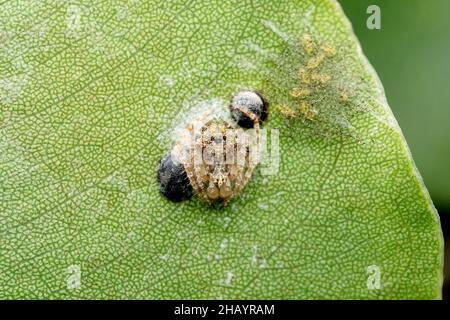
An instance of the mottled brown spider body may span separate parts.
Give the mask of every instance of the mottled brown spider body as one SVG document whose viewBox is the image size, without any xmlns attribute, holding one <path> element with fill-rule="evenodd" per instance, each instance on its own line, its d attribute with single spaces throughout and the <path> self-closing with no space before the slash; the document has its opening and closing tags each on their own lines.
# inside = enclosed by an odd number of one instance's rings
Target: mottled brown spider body
<svg viewBox="0 0 450 320">
<path fill-rule="evenodd" d="M 264 119 L 267 106 L 261 96 L 251 91 L 241 91 L 233 97 L 230 106 L 230 117 L 216 113 L 211 109 L 200 114 L 190 122 L 186 126 L 180 133 L 178 141 L 171 153 L 169 159 L 173 162 L 165 161 L 172 165 L 160 166 L 158 173 L 161 192 L 172 201 L 178 201 L 189 197 L 189 188 L 192 187 L 194 193 L 207 203 L 225 205 L 242 190 L 249 181 L 259 160 L 260 140 L 260 124 Z M 180 174 L 179 165 L 183 168 L 190 184 L 186 186 L 184 180 L 179 179 Z M 172 186 L 172 182 L 179 183 L 181 186 Z M 179 190 L 183 195 L 176 194 Z"/>
<path fill-rule="evenodd" d="M 255 131 L 256 140 L 246 131 L 229 121 L 216 117 L 208 118 L 204 114 L 188 125 L 187 130 L 190 134 L 188 144 L 185 135 L 177 146 L 184 151 L 184 155 L 181 159 L 194 192 L 201 198 L 210 204 L 217 203 L 227 204 L 233 197 L 239 193 L 248 182 L 258 161 L 259 141 L 259 124 L 256 119 Z M 254 117 L 251 113 L 247 113 L 250 118 Z"/>
</svg>

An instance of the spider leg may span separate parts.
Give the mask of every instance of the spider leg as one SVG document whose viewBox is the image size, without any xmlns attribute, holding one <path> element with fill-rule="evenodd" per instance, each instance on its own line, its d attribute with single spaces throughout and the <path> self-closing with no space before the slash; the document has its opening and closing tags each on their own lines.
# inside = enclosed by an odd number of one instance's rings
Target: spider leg
<svg viewBox="0 0 450 320">
<path fill-rule="evenodd" d="M 201 171 L 201 166 L 204 166 L 203 160 L 202 158 L 198 159 L 195 158 L 195 153 L 196 141 L 193 141 L 195 142 L 191 144 L 191 162 L 192 166 L 191 169 L 193 174 L 192 177 L 191 183 L 195 184 L 196 185 L 195 190 L 197 195 L 203 200 L 209 204 L 211 204 L 211 200 L 208 197 L 203 187 L 202 186 L 203 182 L 201 179 L 202 175 L 200 171 Z M 198 163 L 194 161 L 198 161 L 200 163 Z"/>
<path fill-rule="evenodd" d="M 239 194 L 239 193 L 245 186 L 248 182 L 251 177 L 253 172 L 253 168 L 249 167 L 245 172 L 245 174 L 243 168 L 241 168 L 239 169 L 239 173 L 235 180 L 235 187 L 233 191 L 233 196 Z"/>
<path fill-rule="evenodd" d="M 189 161 L 187 161 L 184 163 L 183 164 L 188 177 L 191 184 L 194 190 L 198 195 L 199 191 L 200 193 L 199 186 L 197 183 L 194 170 L 193 159 L 193 148 L 194 148 L 191 144 L 189 151 Z"/>
<path fill-rule="evenodd" d="M 197 194 L 204 200 L 208 203 L 211 203 L 211 201 L 208 197 L 202 185 L 204 182 L 201 178 L 200 165 L 196 165 L 194 171 L 195 171 L 195 175 L 196 181 L 198 187 L 198 191 Z"/>
<path fill-rule="evenodd" d="M 198 127 L 202 125 L 202 120 L 207 116 L 207 112 L 203 112 L 193 120 L 188 126 L 188 130 L 190 134 L 188 135 L 189 155 L 188 160 L 183 163 L 186 171 L 187 175 L 196 195 L 209 204 L 211 204 L 211 200 L 207 197 L 206 193 L 202 187 L 203 182 L 201 179 L 200 168 L 204 165 L 202 155 L 200 150 L 200 159 L 196 158 L 196 147 L 198 148 L 195 133 L 198 131 Z"/>
<path fill-rule="evenodd" d="M 256 139 L 256 159 L 255 163 L 257 164 L 259 162 L 260 142 L 260 128 L 259 121 L 256 115 L 248 110 L 247 108 L 244 108 L 240 106 L 232 106 L 236 109 L 237 109 L 242 112 L 247 116 L 250 118 L 253 123 L 255 131 Z"/>
<path fill-rule="evenodd" d="M 248 182 L 252 176 L 254 169 L 259 162 L 260 144 L 260 127 L 258 118 L 251 112 L 245 108 L 240 107 L 238 106 L 234 106 L 246 115 L 251 119 L 254 125 L 256 138 L 256 150 L 255 148 L 256 157 L 254 160 L 251 153 L 252 151 L 252 146 L 247 142 L 247 147 L 249 147 L 248 156 L 248 167 L 245 173 L 241 183 L 237 183 L 236 194 L 240 192 L 242 189 Z"/>
</svg>

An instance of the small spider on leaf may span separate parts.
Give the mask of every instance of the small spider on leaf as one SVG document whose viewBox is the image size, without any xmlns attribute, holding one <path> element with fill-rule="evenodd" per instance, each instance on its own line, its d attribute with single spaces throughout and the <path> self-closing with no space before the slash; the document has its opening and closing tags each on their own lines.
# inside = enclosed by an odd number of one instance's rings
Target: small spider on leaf
<svg viewBox="0 0 450 320">
<path fill-rule="evenodd" d="M 203 113 L 186 127 L 172 151 L 161 159 L 157 172 L 157 177 L 160 191 L 165 197 L 174 202 L 182 201 L 190 198 L 194 193 L 207 203 L 212 205 L 216 204 L 225 205 L 242 190 L 249 181 L 255 168 L 259 161 L 260 143 L 260 126 L 267 117 L 267 103 L 258 93 L 251 91 L 241 91 L 232 97 L 230 107 L 231 121 L 214 114 Z M 251 134 L 254 129 L 254 140 Z"/>
</svg>

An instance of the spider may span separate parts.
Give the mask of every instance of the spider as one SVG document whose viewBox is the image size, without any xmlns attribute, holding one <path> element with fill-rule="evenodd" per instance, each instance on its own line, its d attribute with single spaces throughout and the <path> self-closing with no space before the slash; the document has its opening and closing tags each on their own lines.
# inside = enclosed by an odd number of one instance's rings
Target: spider
<svg viewBox="0 0 450 320">
<path fill-rule="evenodd" d="M 260 94 L 252 91 L 241 91 L 232 97 L 230 105 L 230 110 L 232 121 L 218 115 L 205 112 L 199 115 L 195 120 L 188 124 L 171 153 L 161 160 L 158 170 L 158 179 L 160 190 L 169 200 L 177 202 L 187 199 L 194 193 L 207 203 L 212 205 L 217 204 L 225 205 L 242 190 L 249 181 L 258 162 L 260 143 L 260 126 L 267 116 L 267 104 Z M 250 127 L 254 129 L 255 137 L 254 142 L 249 132 Z"/>
</svg>

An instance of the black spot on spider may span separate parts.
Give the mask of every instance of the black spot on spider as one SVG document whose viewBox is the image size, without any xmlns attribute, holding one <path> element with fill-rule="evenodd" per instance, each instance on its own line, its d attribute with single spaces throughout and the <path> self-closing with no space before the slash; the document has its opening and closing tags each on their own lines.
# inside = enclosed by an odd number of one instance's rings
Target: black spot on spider
<svg viewBox="0 0 450 320">
<path fill-rule="evenodd" d="M 160 192 L 168 199 L 174 202 L 178 202 L 189 199 L 193 195 L 193 190 L 186 172 L 183 165 L 177 161 L 174 160 L 172 155 L 173 154 L 169 153 L 160 160 L 159 166 L 157 172 L 157 178 Z"/>
<path fill-rule="evenodd" d="M 264 122 L 267 117 L 268 111 L 268 105 L 262 96 L 257 93 L 253 91 L 240 91 L 232 97 L 230 108 L 232 117 L 234 121 L 236 121 L 238 125 L 244 128 L 254 128 L 254 121 L 246 114 L 241 110 L 247 110 L 254 115 L 255 115 L 258 120 L 260 125 Z"/>
</svg>

